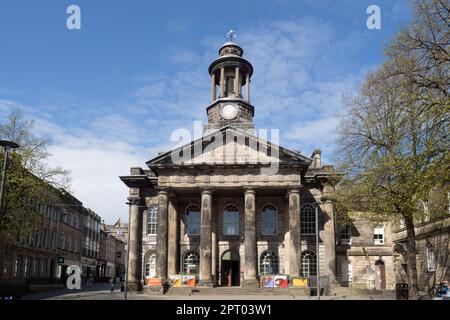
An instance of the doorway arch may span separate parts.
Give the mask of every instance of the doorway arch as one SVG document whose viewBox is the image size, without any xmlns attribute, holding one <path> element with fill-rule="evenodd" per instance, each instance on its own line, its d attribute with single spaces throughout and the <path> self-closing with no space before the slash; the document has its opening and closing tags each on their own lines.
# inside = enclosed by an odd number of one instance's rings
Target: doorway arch
<svg viewBox="0 0 450 320">
<path fill-rule="evenodd" d="M 240 286 L 240 257 L 238 252 L 231 250 L 227 250 L 229 251 L 224 252 L 221 258 L 221 286 Z"/>
<path fill-rule="evenodd" d="M 375 271 L 376 269 L 375 278 L 375 285 L 376 289 L 386 289 L 386 273 L 385 264 L 383 260 L 380 259 L 375 262 Z"/>
</svg>

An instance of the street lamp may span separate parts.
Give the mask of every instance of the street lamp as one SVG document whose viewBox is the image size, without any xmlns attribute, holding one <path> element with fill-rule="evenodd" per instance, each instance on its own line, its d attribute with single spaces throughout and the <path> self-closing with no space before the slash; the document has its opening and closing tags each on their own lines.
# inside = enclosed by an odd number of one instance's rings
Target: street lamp
<svg viewBox="0 0 450 320">
<path fill-rule="evenodd" d="M 15 149 L 19 148 L 18 144 L 14 142 L 5 140 L 0 140 L 0 146 L 3 147 L 4 153 L 4 161 L 3 166 L 2 177 L 0 185 L 0 217 L 4 218 L 3 217 L 3 202 L 4 194 L 6 179 L 6 175 L 8 163 L 8 154 L 10 149 L 16 150 Z"/>
<path fill-rule="evenodd" d="M 316 244 L 316 258 L 317 282 L 317 296 L 319 301 L 320 299 L 320 289 L 321 291 L 320 284 L 320 275 L 319 246 L 319 230 L 318 223 L 319 225 L 318 216 L 319 207 L 317 204 L 315 207 L 315 222 Z"/>
</svg>

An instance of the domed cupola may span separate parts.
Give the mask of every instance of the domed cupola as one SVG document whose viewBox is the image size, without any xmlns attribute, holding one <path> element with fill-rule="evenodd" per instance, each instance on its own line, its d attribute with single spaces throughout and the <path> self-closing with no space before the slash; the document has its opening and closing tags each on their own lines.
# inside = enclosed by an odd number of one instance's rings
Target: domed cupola
<svg viewBox="0 0 450 320">
<path fill-rule="evenodd" d="M 250 62 L 243 58 L 244 51 L 235 41 L 235 31 L 230 31 L 227 35 L 228 41 L 222 45 L 219 51 L 219 57 L 211 63 L 208 70 L 211 77 L 211 105 L 207 107 L 208 123 L 204 130 L 217 129 L 229 124 L 244 129 L 253 129 L 254 108 L 250 103 L 250 83 L 253 72 L 253 67 Z M 245 94 L 242 92 L 245 85 Z M 217 96 L 217 87 L 219 87 L 219 91 Z"/>
</svg>

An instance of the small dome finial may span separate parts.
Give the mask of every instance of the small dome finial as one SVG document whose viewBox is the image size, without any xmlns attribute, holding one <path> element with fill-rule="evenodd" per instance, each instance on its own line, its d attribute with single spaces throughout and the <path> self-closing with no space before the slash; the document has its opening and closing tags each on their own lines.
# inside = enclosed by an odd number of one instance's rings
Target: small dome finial
<svg viewBox="0 0 450 320">
<path fill-rule="evenodd" d="M 234 40 L 236 37 L 236 32 L 234 30 L 230 30 L 227 34 L 227 38 L 228 38 L 230 42 L 234 42 Z"/>
</svg>

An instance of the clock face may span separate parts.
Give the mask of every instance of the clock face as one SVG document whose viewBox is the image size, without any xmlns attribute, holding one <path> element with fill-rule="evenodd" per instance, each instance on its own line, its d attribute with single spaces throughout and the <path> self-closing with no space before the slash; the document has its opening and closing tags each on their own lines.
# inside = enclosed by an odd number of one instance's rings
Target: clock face
<svg viewBox="0 0 450 320">
<path fill-rule="evenodd" d="M 233 105 L 227 105 L 223 107 L 222 110 L 221 114 L 224 119 L 229 120 L 233 119 L 237 116 L 238 112 L 238 110 L 237 106 Z"/>
</svg>

